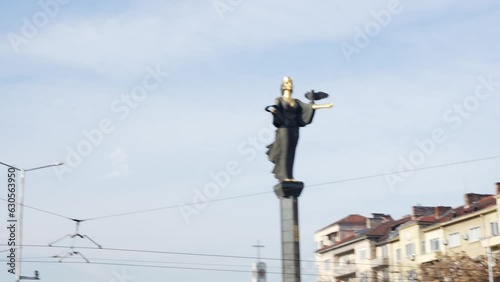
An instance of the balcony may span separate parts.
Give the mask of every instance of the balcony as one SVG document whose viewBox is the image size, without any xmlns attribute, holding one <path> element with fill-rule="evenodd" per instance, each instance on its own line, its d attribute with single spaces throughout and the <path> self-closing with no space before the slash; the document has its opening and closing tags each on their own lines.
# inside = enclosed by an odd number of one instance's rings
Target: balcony
<svg viewBox="0 0 500 282">
<path fill-rule="evenodd" d="M 440 255 L 441 255 L 441 252 L 435 252 L 431 253 L 425 254 L 418 256 L 418 262 L 420 263 L 424 263 L 433 261 L 438 260 Z"/>
<path fill-rule="evenodd" d="M 381 267 L 385 267 L 389 265 L 389 259 L 386 257 L 380 257 L 370 260 L 370 263 L 373 269 L 374 268 Z"/>
<path fill-rule="evenodd" d="M 486 237 L 482 238 L 481 243 L 481 244 L 483 248 L 487 248 L 488 246 L 488 245 L 493 248 L 494 247 L 498 247 L 500 244 L 500 236 L 494 236 L 490 237 Z"/>
<path fill-rule="evenodd" d="M 357 268 L 355 264 L 336 264 L 334 270 L 334 276 L 337 277 L 345 276 L 350 275 L 355 275 Z"/>
</svg>

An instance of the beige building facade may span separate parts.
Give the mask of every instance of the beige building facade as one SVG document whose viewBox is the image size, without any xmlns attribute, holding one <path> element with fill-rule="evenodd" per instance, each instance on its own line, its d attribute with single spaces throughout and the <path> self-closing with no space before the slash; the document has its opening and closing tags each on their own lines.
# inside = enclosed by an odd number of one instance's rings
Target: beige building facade
<svg viewBox="0 0 500 282">
<path fill-rule="evenodd" d="M 368 218 L 358 215 L 351 215 L 324 228 L 315 233 L 315 240 L 317 244 L 316 259 L 318 271 L 318 281 L 322 282 L 351 281 L 372 282 L 377 281 L 419 281 L 419 268 L 422 264 L 436 260 L 442 255 L 450 255 L 463 252 L 472 257 L 486 256 L 489 248 L 494 252 L 500 251 L 500 232 L 499 225 L 500 211 L 498 207 L 500 203 L 500 184 L 496 184 L 496 194 L 488 195 L 469 193 L 464 196 L 464 205 L 456 208 L 444 206 L 429 207 L 423 206 L 414 206 L 411 214 L 398 220 L 393 220 L 390 216 L 377 213 Z"/>
</svg>

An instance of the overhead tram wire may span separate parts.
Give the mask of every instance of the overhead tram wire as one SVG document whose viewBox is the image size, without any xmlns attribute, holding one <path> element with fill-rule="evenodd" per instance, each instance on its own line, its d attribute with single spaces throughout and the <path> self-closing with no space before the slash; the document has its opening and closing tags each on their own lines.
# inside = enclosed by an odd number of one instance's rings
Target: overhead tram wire
<svg viewBox="0 0 500 282">
<path fill-rule="evenodd" d="M 210 271 L 219 272 L 242 272 L 246 273 L 251 272 L 246 270 L 220 269 L 216 269 L 196 267 L 188 267 L 166 266 L 139 264 L 108 263 L 95 262 L 91 262 L 90 264 L 100 265 L 125 266 L 137 267 L 154 268 L 172 269 L 187 270 Z M 317 271 L 316 267 L 313 269 L 301 267 L 304 272 L 301 274 L 304 276 L 329 277 L 335 277 L 335 274 L 321 274 L 305 273 L 308 271 Z M 49 264 L 62 263 L 62 262 L 48 261 L 32 261 L 29 259 L 27 259 L 22 262 L 33 263 L 44 263 Z M 418 269 L 426 268 L 435 269 L 448 269 L 448 267 L 426 266 L 419 266 Z M 387 265 L 390 266 L 399 267 L 397 268 L 404 267 L 415 268 L 415 265 L 404 265 L 398 264 L 396 265 Z M 191 265 L 206 265 L 219 266 L 223 267 L 224 265 L 194 263 Z M 63 263 L 70 264 L 89 264 L 90 263 L 79 262 L 65 262 Z M 108 259 L 108 261 L 130 261 L 128 260 L 112 259 Z M 167 263 L 169 262 L 151 261 L 145 261 L 143 262 L 160 263 Z M 270 274 L 285 274 L 282 272 L 267 272 Z M 461 268 L 465 271 L 470 270 L 478 270 L 476 269 Z M 368 275 L 367 278 L 374 278 L 377 276 Z M 365 265 L 362 263 L 352 263 L 358 265 Z M 231 267 L 238 267 L 235 265 L 226 265 Z M 107 260 L 105 259 L 95 259 L 98 260 Z M 279 267 L 271 267 L 274 268 L 281 268 Z M 356 276 L 357 280 L 360 277 Z M 2 262 L 6 260 L 0 260 Z M 399 271 L 395 272 L 399 274 Z M 30 258 L 33 259 L 38 259 L 36 258 Z M 131 262 L 134 260 L 130 260 Z M 246 267 L 246 265 L 242 267 Z"/>
<path fill-rule="evenodd" d="M 25 260 L 22 262 L 29 263 L 35 263 L 58 264 L 87 264 L 85 265 L 92 264 L 97 265 L 120 266 L 138 267 L 155 268 L 169 269 L 190 270 L 211 271 L 226 272 L 246 273 L 250 273 L 253 271 L 247 270 L 220 269 L 209 268 L 193 267 L 162 266 L 160 265 L 136 264 L 113 263 L 93 262 L 71 262 L 41 261 L 35 261 Z M 307 276 L 319 276 L 324 277 L 335 276 L 333 275 L 324 275 L 316 274 L 302 273 L 302 275 Z M 269 274 L 288 274 L 283 272 L 266 272 Z M 426 267 L 424 268 L 445 269 L 449 268 L 443 267 Z M 461 268 L 461 270 L 476 270 L 474 269 L 467 269 Z M 376 276 L 370 276 L 367 278 L 373 278 Z M 411 266 L 409 267 L 415 268 L 415 266 Z"/>
<path fill-rule="evenodd" d="M 156 250 L 137 249 L 121 248 L 112 248 L 104 247 L 100 248 L 90 247 L 79 247 L 79 249 L 106 251 L 116 252 L 135 253 L 163 254 L 166 255 L 188 256 L 211 257 L 223 258 L 238 259 L 244 259 L 255 260 L 255 256 L 222 255 L 222 254 L 199 253 L 166 251 Z M 69 246 L 58 246 L 38 245 L 26 244 L 22 246 L 25 248 L 69 248 Z M 277 258 L 263 257 L 262 260 L 275 261 L 280 261 L 285 260 L 281 258 Z M 299 260 L 302 262 L 307 262 L 314 263 L 317 261 L 311 260 Z M 7 244 L 0 244 L 0 246 L 7 246 Z M 288 260 L 293 260 L 292 258 Z"/>
<path fill-rule="evenodd" d="M 85 219 L 77 219 L 69 217 L 56 213 L 39 208 L 34 207 L 29 205 L 23 204 L 24 207 L 44 213 L 69 220 L 74 222 L 75 221 L 85 222 L 88 221 L 113 217 L 116 217 L 135 214 L 152 212 L 154 211 L 163 210 L 193 205 L 194 204 L 182 204 L 164 207 L 155 208 L 151 209 L 129 212 L 121 213 L 117 214 L 91 218 Z M 271 193 L 269 191 L 242 195 L 236 196 L 223 198 L 211 200 L 206 202 L 214 202 L 230 200 L 260 195 L 267 194 Z M 0 200 L 9 203 L 8 200 L 0 197 Z M 19 205 L 21 203 L 15 202 L 14 204 Z"/>
<path fill-rule="evenodd" d="M 239 259 L 248 259 L 255 260 L 255 256 L 248 256 L 226 255 L 219 254 L 201 253 L 181 252 L 167 251 L 153 250 L 139 249 L 117 248 L 112 248 L 104 247 L 100 248 L 90 247 L 78 247 L 79 249 L 83 249 L 109 251 L 121 252 L 142 253 L 158 254 L 175 255 L 191 256 L 210 257 L 226 258 Z M 22 247 L 43 248 L 68 248 L 71 246 L 59 246 L 37 245 L 32 245 L 26 244 Z M 272 260 L 281 261 L 281 258 L 261 258 L 267 260 Z M 0 244 L 0 246 L 6 246 L 6 244 Z M 311 261 L 301 260 L 307 262 L 315 262 Z"/>
<path fill-rule="evenodd" d="M 464 164 L 484 161 L 496 159 L 500 159 L 500 154 L 499 156 L 495 156 L 448 163 L 424 167 L 407 170 L 402 170 L 394 172 L 383 173 L 344 179 L 327 182 L 320 183 L 308 185 L 305 187 L 316 187 L 328 185 L 368 179 L 382 177 L 395 174 L 433 169 Z M 189 204 L 181 204 L 156 208 L 152 209 L 142 210 L 137 211 L 114 214 L 104 216 L 88 218 L 83 221 L 88 221 L 104 219 L 129 215 L 133 215 L 142 213 L 146 213 L 156 211 L 177 208 L 196 205 L 193 203 Z M 237 199 L 258 196 L 266 194 L 275 193 L 272 191 L 267 191 L 265 192 L 261 192 L 230 197 L 216 199 L 204 201 L 203 203 L 207 203 L 218 202 Z"/>
<path fill-rule="evenodd" d="M 245 264 L 222 264 L 212 263 L 190 262 L 171 261 L 149 260 L 127 259 L 106 258 L 89 257 L 88 260 L 93 261 L 101 261 L 124 262 L 143 263 L 166 264 L 190 265 L 205 266 L 231 267 L 241 267 L 248 268 L 249 265 Z M 44 256 L 46 257 L 29 257 L 24 260 L 36 260 L 40 259 L 49 260 L 54 260 L 54 257 L 50 257 Z M 281 268 L 281 266 L 265 266 L 268 268 Z M 301 269 L 306 269 L 305 267 Z"/>
<path fill-rule="evenodd" d="M 192 267 L 170 266 L 166 266 L 146 264 L 132 264 L 116 263 L 94 262 L 86 262 L 80 261 L 70 262 L 66 261 L 62 262 L 54 261 L 28 260 L 23 260 L 24 263 L 34 263 L 57 264 L 84 264 L 86 265 L 91 264 L 98 265 L 121 266 L 140 267 L 169 269 L 190 270 L 212 271 L 227 272 L 250 273 L 253 271 L 247 270 L 221 269 L 210 268 Z M 449 267 L 425 266 L 424 267 L 420 266 L 419 269 L 423 268 L 440 269 L 449 269 Z M 334 276 L 332 275 L 326 275 L 302 273 L 302 275 L 307 276 Z M 287 274 L 282 272 L 266 272 L 269 274 Z M 478 270 L 476 269 L 462 268 L 460 269 L 465 271 L 469 270 Z M 405 267 L 416 268 L 416 265 L 409 266 L 409 265 Z M 5 262 L 7 260 L 0 260 L 1 262 Z M 368 276 L 373 278 L 375 276 Z"/>
<path fill-rule="evenodd" d="M 168 251 L 152 250 L 139 249 L 117 248 L 108 248 L 104 247 L 100 249 L 92 247 L 78 247 L 84 249 L 89 249 L 101 251 L 112 251 L 130 253 L 142 253 L 159 254 L 185 256 L 215 257 L 220 258 L 243 259 L 250 259 L 254 260 L 256 258 L 252 256 L 224 255 L 220 254 L 201 253 L 181 252 Z M 52 247 L 45 245 L 23 245 L 24 248 L 30 247 L 37 248 L 68 248 L 68 246 L 62 246 Z M 388 266 L 396 267 L 413 268 L 415 267 L 415 265 L 395 264 L 388 264 Z M 295 260 L 293 259 L 271 258 L 267 257 L 263 257 L 262 260 L 272 261 Z M 369 266 L 374 266 L 370 263 L 355 262 L 350 263 L 354 265 Z M 303 262 L 314 263 L 318 263 L 318 261 L 312 260 L 308 260 L 300 259 L 299 261 Z M 424 266 L 424 268 L 440 268 L 435 266 Z M 6 246 L 6 244 L 0 244 L 0 246 Z M 475 270 L 473 269 L 462 269 L 465 270 Z"/>
<path fill-rule="evenodd" d="M 448 163 L 424 167 L 407 170 L 403 170 L 378 174 L 343 179 L 315 184 L 307 185 L 307 187 L 316 187 L 328 185 L 362 180 L 387 176 L 389 175 L 426 170 L 471 163 L 496 159 L 500 159 L 500 154 L 499 156 L 495 156 Z M 195 202 L 190 204 L 181 204 L 161 207 L 150 209 L 128 212 L 114 214 L 84 219 L 79 220 L 82 222 L 97 220 L 110 218 L 138 214 L 170 209 L 195 205 Z M 257 196 L 273 193 L 273 191 L 264 191 L 266 192 L 261 192 L 241 195 L 204 201 L 203 203 L 208 203 L 225 201 Z M 75 219 L 52 212 L 24 204 L 23 206 L 35 210 L 48 214 L 74 221 Z M 8 202 L 8 199 L 0 198 L 3 201 Z"/>
<path fill-rule="evenodd" d="M 153 268 L 171 269 L 186 270 L 211 271 L 216 272 L 225 272 L 246 273 L 250 273 L 254 272 L 250 270 L 218 269 L 209 268 L 193 267 L 187 267 L 165 266 L 158 265 L 136 264 L 110 263 L 92 262 L 88 263 L 84 262 L 67 262 L 43 261 L 27 260 L 23 260 L 23 262 L 28 263 L 34 263 L 57 264 L 86 264 L 84 265 L 92 264 L 97 265 L 120 266 L 136 267 Z M 334 277 L 334 275 L 323 275 L 310 273 L 306 273 L 302 272 L 300 276 L 323 277 Z M 279 275 L 288 274 L 280 271 L 267 271 L 267 274 Z M 6 261 L 4 260 L 0 260 L 1 262 Z M 303 271 L 307 269 L 302 268 Z M 274 267 L 277 268 L 282 268 L 280 267 Z M 249 267 L 245 265 L 244 267 Z"/>
<path fill-rule="evenodd" d="M 24 204 L 23 205 L 24 207 L 38 211 L 44 213 L 58 217 L 70 220 L 74 220 L 72 218 L 56 213 L 45 210 L 31 206 Z M 7 200 L 8 199 L 0 198 L 0 200 L 4 201 L 8 203 L 10 202 Z M 21 204 L 17 202 L 13 203 L 18 205 Z"/>
<path fill-rule="evenodd" d="M 127 212 L 115 214 L 103 216 L 90 218 L 85 219 L 85 221 L 90 221 L 104 219 L 129 215 L 132 215 L 157 211 L 164 210 L 189 206 L 196 205 L 194 204 L 179 204 L 177 205 L 176 205 L 161 207 L 150 209 L 135 211 L 131 212 Z M 204 201 L 203 203 L 208 203 L 224 201 L 250 197 L 258 196 L 271 193 L 272 192 L 266 191 L 265 192 L 261 192 L 241 195 L 223 198 L 211 200 Z"/>
<path fill-rule="evenodd" d="M 157 265 L 135 264 L 112 263 L 96 262 L 68 262 L 46 261 L 22 261 L 25 263 L 34 263 L 57 264 L 83 264 L 104 265 L 113 266 L 134 267 L 157 268 L 164 269 L 168 269 L 191 270 L 210 271 L 221 272 L 225 272 L 246 273 L 252 273 L 252 270 L 243 270 L 221 269 L 208 268 L 190 267 L 185 267 L 165 266 Z M 288 274 L 281 272 L 265 272 L 268 274 Z M 315 274 L 302 274 L 308 276 L 318 276 Z"/>
<path fill-rule="evenodd" d="M 89 257 L 88 260 L 90 261 L 97 262 L 101 261 L 120 262 L 146 263 L 155 264 L 161 264 L 184 265 L 206 266 L 225 267 L 232 267 L 236 268 L 238 267 L 247 268 L 250 266 L 247 264 L 226 264 L 194 262 L 165 261 L 153 260 L 124 259 L 106 258 L 101 258 Z M 30 257 L 26 258 L 21 262 L 37 260 L 52 261 L 56 259 L 52 256 L 49 257 L 46 256 L 42 257 Z M 306 271 L 314 271 L 316 270 L 315 266 L 314 268 L 304 267 L 302 265 L 301 270 Z M 266 268 L 277 269 L 281 269 L 283 266 L 271 266 L 267 265 Z M 0 262 L 6 262 L 6 260 L 0 260 Z"/>
<path fill-rule="evenodd" d="M 400 171 L 384 173 L 358 177 L 354 178 L 349 178 L 347 179 L 328 182 L 319 183 L 317 184 L 307 185 L 307 187 L 314 187 L 340 183 L 367 179 L 380 177 L 409 172 L 412 172 L 432 169 L 445 167 L 471 163 L 484 161 L 496 159 L 500 159 L 500 155 L 498 156 L 494 156 L 482 158 L 468 160 L 456 162 L 441 164 L 407 170 L 400 170 Z"/>
</svg>

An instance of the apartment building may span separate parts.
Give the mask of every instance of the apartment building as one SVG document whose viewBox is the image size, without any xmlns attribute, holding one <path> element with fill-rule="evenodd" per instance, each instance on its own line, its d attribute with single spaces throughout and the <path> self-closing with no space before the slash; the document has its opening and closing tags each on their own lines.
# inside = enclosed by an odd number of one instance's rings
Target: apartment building
<svg viewBox="0 0 500 282">
<path fill-rule="evenodd" d="M 426 253 L 424 243 L 422 230 L 434 224 L 444 211 L 452 208 L 446 207 L 438 207 L 414 206 L 408 220 L 403 224 L 399 225 L 385 240 L 381 240 L 376 246 L 381 254 L 385 248 L 387 255 L 389 278 L 385 281 L 417 281 L 418 275 L 418 270 L 420 263 L 420 257 Z"/>
<path fill-rule="evenodd" d="M 374 263 L 381 265 L 382 261 L 378 262 L 375 252 L 375 244 L 379 238 L 388 233 L 387 231 L 396 223 L 389 215 L 375 213 L 369 218 L 358 215 L 351 215 L 317 232 L 315 236 L 316 241 L 319 248 L 316 252 L 316 261 L 320 270 L 319 277 L 319 281 L 325 282 L 336 281 L 350 281 L 356 279 L 356 281 L 373 281 L 370 279 L 374 276 L 372 265 Z"/>
<path fill-rule="evenodd" d="M 435 260 L 436 253 L 451 254 L 464 251 L 472 257 L 481 255 L 485 255 L 485 248 L 491 245 L 496 250 L 500 244 L 498 224 L 498 212 L 497 205 L 498 195 L 465 194 L 465 205 L 448 211 L 445 215 L 439 218 L 439 222 L 422 230 L 427 257 L 421 258 L 420 262 L 425 262 Z"/>
<path fill-rule="evenodd" d="M 464 195 L 464 205 L 454 208 L 447 206 L 414 206 L 410 215 L 394 220 L 388 215 L 375 213 L 369 218 L 358 215 L 350 215 L 322 229 L 315 233 L 315 240 L 317 244 L 316 257 L 320 282 L 351 281 L 371 282 L 376 281 L 418 281 L 419 267 L 423 264 L 439 259 L 440 255 L 452 255 L 456 253 L 464 252 L 472 257 L 485 256 L 489 247 L 494 252 L 500 251 L 499 211 L 498 206 L 500 195 L 500 183 L 496 183 L 495 195 L 469 193 Z"/>
</svg>

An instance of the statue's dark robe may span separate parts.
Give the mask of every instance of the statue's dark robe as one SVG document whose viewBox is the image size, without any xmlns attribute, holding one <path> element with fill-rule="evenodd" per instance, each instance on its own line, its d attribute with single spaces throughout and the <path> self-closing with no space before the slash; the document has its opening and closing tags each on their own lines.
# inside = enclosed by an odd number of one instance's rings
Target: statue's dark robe
<svg viewBox="0 0 500 282">
<path fill-rule="evenodd" d="M 273 115 L 273 123 L 277 128 L 275 142 L 266 147 L 269 149 L 267 153 L 270 161 L 274 163 L 275 165 L 273 172 L 276 178 L 281 182 L 287 179 L 293 179 L 293 168 L 296 148 L 299 137 L 299 127 L 303 127 L 311 123 L 314 116 L 315 111 L 312 107 L 312 104 L 307 104 L 295 99 L 295 105 L 292 107 L 280 97 L 277 100 L 275 107 L 276 111 Z"/>
</svg>

